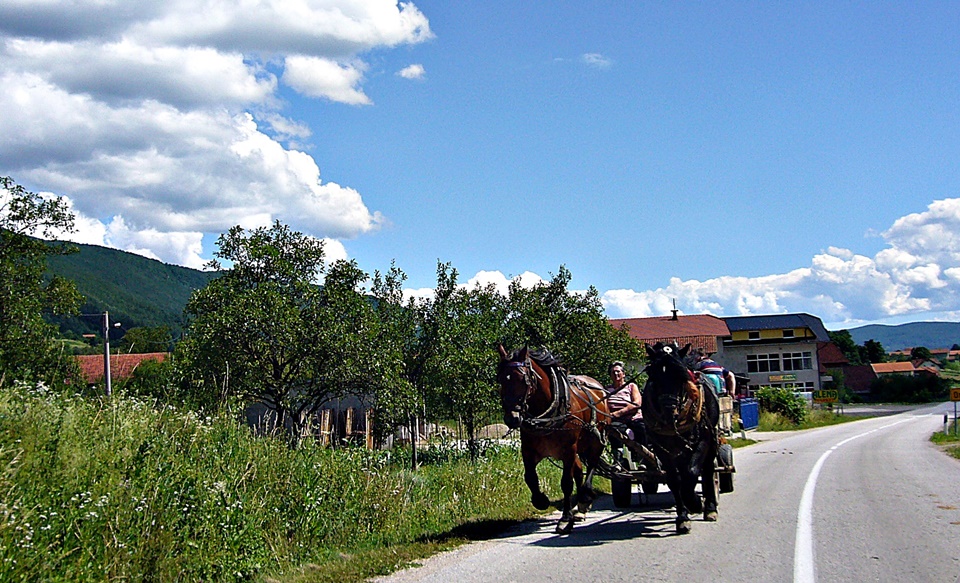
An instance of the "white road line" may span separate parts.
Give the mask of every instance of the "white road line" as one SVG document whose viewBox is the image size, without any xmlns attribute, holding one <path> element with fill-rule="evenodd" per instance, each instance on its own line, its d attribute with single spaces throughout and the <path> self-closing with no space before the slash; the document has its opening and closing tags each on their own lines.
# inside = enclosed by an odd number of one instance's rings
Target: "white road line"
<svg viewBox="0 0 960 583">
<path fill-rule="evenodd" d="M 918 417 L 909 417 L 900 420 L 846 439 L 839 442 L 823 453 L 814 466 L 809 475 L 804 487 L 799 507 L 795 543 L 794 566 L 794 583 L 816 583 L 816 574 L 814 557 L 813 528 L 813 511 L 814 493 L 818 476 L 824 463 L 831 453 L 847 443 L 873 433 L 899 424 Z"/>
</svg>

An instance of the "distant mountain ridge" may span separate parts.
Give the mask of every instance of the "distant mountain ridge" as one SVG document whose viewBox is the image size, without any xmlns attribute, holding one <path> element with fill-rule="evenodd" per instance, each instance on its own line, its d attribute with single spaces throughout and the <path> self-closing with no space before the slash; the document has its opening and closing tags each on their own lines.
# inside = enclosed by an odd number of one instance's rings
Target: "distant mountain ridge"
<svg viewBox="0 0 960 583">
<path fill-rule="evenodd" d="M 67 255 L 47 257 L 48 274 L 55 274 L 75 282 L 79 291 L 87 298 L 80 311 L 86 314 L 97 314 L 108 310 L 111 322 L 120 322 L 121 331 L 140 326 L 168 326 L 177 338 L 184 327 L 183 310 L 192 293 L 206 286 L 217 274 L 169 264 L 128 252 L 94 245 L 74 244 L 80 252 Z M 55 317 L 49 319 L 60 326 L 62 332 L 72 335 L 101 331 L 98 318 L 69 318 Z"/>
<path fill-rule="evenodd" d="M 955 344 L 960 344 L 960 322 L 916 322 L 897 325 L 885 325 L 875 324 L 849 329 L 851 336 L 856 343 L 861 345 L 868 340 L 874 340 L 881 343 L 884 349 L 889 352 L 921 346 L 931 349 L 949 349 Z"/>
</svg>

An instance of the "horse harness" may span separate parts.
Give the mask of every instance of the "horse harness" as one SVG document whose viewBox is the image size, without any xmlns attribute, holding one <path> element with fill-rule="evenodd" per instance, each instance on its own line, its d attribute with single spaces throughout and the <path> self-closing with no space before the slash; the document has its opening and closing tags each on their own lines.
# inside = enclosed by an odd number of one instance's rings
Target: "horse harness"
<svg viewBox="0 0 960 583">
<path fill-rule="evenodd" d="M 702 381 L 694 381 L 692 377 L 690 382 L 695 382 L 698 390 L 687 392 L 686 398 L 682 404 L 678 403 L 679 399 L 671 395 L 666 398 L 676 404 L 678 410 L 677 419 L 666 419 L 659 415 L 659 410 L 651 407 L 650 414 L 645 421 L 648 429 L 658 434 L 668 436 L 681 436 L 695 428 L 701 421 L 706 390 L 712 390 Z M 647 382 L 652 385 L 652 380 Z"/>
<path fill-rule="evenodd" d="M 537 380 L 542 378 L 534 369 L 529 357 L 522 362 L 510 362 L 506 365 L 518 370 L 523 377 L 526 389 L 521 405 L 521 429 L 535 435 L 544 435 L 557 431 L 573 430 L 566 424 L 572 419 L 576 419 L 599 437 L 603 434 L 597 429 L 597 405 L 602 399 L 595 400 L 591 392 L 584 389 L 603 389 L 585 383 L 566 374 L 557 374 L 558 367 L 554 366 L 544 367 L 550 376 L 549 381 L 553 398 L 550 406 L 542 413 L 534 418 L 526 416 L 528 409 L 528 400 L 535 390 Z M 571 381 L 589 400 L 588 406 L 591 412 L 591 420 L 587 425 L 570 413 L 571 391 Z"/>
</svg>

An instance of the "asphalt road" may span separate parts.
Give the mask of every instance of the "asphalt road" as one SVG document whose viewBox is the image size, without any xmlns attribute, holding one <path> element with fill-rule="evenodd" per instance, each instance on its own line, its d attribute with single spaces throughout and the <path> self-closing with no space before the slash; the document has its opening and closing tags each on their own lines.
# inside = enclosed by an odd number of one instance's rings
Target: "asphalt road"
<svg viewBox="0 0 960 583">
<path fill-rule="evenodd" d="M 735 451 L 735 492 L 721 495 L 719 522 L 694 521 L 692 534 L 675 536 L 672 499 L 665 487 L 639 504 L 640 495 L 635 493 L 635 506 L 625 511 L 614 508 L 608 495 L 601 498 L 583 523 L 578 524 L 570 536 L 553 534 L 556 517 L 525 523 L 500 539 L 471 544 L 427 560 L 422 567 L 405 570 L 377 581 L 395 583 L 419 581 L 436 583 L 576 581 L 763 582 L 845 582 L 849 581 L 960 582 L 960 461 L 948 457 L 928 441 L 930 434 L 942 427 L 943 414 L 954 410 L 950 403 L 810 431 L 759 435 L 763 442 Z"/>
</svg>

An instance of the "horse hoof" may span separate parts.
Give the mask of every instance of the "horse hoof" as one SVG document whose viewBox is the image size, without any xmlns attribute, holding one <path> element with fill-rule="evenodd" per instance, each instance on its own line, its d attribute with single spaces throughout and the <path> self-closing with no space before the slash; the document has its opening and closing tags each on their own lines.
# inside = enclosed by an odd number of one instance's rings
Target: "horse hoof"
<svg viewBox="0 0 960 583">
<path fill-rule="evenodd" d="M 681 535 L 691 533 L 692 523 L 688 520 L 678 519 L 676 525 L 676 533 Z"/>
<path fill-rule="evenodd" d="M 712 522 L 716 522 L 718 519 L 718 513 L 715 509 L 711 511 L 704 512 L 704 521 Z"/>
<path fill-rule="evenodd" d="M 572 518 L 561 518 L 556 527 L 555 533 L 560 534 L 568 534 L 572 531 L 574 519 Z"/>
<path fill-rule="evenodd" d="M 570 517 L 570 522 L 581 522 L 585 520 L 585 512 L 577 511 L 578 512 L 573 512 Z"/>
<path fill-rule="evenodd" d="M 550 504 L 549 498 L 541 492 L 532 495 L 531 501 L 534 507 L 539 510 L 545 510 L 549 508 Z"/>
<path fill-rule="evenodd" d="M 577 505 L 577 509 L 580 515 L 586 514 L 592 507 L 592 501 L 587 503 L 580 503 Z"/>
</svg>

